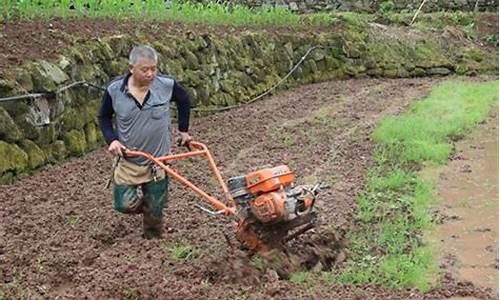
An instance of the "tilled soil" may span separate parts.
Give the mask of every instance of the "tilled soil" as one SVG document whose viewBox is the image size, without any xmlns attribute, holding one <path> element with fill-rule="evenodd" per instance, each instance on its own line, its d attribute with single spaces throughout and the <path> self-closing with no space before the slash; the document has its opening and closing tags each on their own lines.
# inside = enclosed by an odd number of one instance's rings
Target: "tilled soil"
<svg viewBox="0 0 500 300">
<path fill-rule="evenodd" d="M 285 278 L 292 272 L 308 268 L 314 273 L 338 267 L 349 256 L 348 245 L 342 239 L 354 224 L 356 194 L 362 189 L 364 172 L 370 164 L 373 147 L 370 134 L 376 124 L 382 117 L 401 113 L 412 100 L 424 97 L 441 79 L 418 79 L 390 80 L 369 79 L 320 83 L 281 92 L 263 101 L 206 117 L 193 119 L 191 129 L 193 136 L 208 145 L 225 179 L 264 167 L 285 163 L 295 171 L 297 184 L 321 181 L 331 186 L 321 194 L 316 204 L 321 217 L 320 226 L 289 244 L 285 252 L 277 251 L 263 264 L 239 249 L 232 237 L 228 243 L 223 233 L 232 236 L 231 220 L 220 216 L 211 216 L 195 208 L 201 201 L 193 192 L 173 181 L 170 186 L 170 200 L 165 211 L 165 234 L 162 240 L 146 240 L 142 238 L 142 219 L 138 216 L 120 214 L 112 210 L 111 191 L 104 188 L 111 172 L 111 159 L 104 149 L 44 170 L 33 176 L 0 188 L 0 289 L 7 299 L 135 299 L 432 299 L 437 297 L 468 296 L 492 298 L 491 291 L 445 276 L 441 287 L 425 294 L 414 291 L 394 291 L 376 286 L 339 286 L 318 275 L 304 284 L 295 284 Z M 176 169 L 205 190 L 217 195 L 216 182 L 204 161 L 196 160 L 173 164 Z M 170 250 L 176 245 L 190 245 L 195 249 L 192 255 L 183 260 L 175 259 Z M 283 264 L 286 271 L 283 276 L 265 264 Z"/>
</svg>

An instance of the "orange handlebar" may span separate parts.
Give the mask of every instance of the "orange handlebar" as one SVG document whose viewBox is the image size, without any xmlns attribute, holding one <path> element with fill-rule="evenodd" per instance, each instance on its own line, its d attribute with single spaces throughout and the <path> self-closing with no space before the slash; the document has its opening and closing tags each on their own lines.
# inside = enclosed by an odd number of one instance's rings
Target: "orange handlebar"
<svg viewBox="0 0 500 300">
<path fill-rule="evenodd" d="M 153 162 L 167 172 L 167 174 L 190 188 L 220 212 L 226 215 L 235 215 L 236 213 L 235 204 L 233 199 L 209 151 L 207 146 L 201 142 L 191 141 L 188 145 L 195 149 L 188 152 L 159 157 L 155 157 L 149 153 L 141 151 L 125 149 L 124 152 L 126 156 L 137 157 L 143 157 Z M 186 158 L 196 156 L 205 156 L 209 163 L 210 168 L 216 177 L 221 187 L 228 202 L 228 206 L 221 201 L 209 195 L 165 164 L 164 162 L 169 161 Z"/>
</svg>

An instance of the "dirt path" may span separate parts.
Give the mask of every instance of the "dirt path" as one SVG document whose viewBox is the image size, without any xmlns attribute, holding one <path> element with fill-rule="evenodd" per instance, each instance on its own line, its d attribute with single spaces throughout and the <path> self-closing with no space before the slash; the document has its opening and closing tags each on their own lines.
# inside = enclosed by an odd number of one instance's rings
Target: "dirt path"
<svg viewBox="0 0 500 300">
<path fill-rule="evenodd" d="M 253 266 L 251 261 L 228 247 L 221 232 L 231 233 L 228 220 L 220 217 L 212 217 L 192 207 L 200 201 L 192 192 L 175 183 L 171 183 L 170 202 L 166 210 L 166 237 L 161 240 L 142 240 L 141 235 L 141 220 L 139 216 L 120 215 L 112 210 L 110 190 L 103 189 L 111 168 L 109 155 L 102 149 L 84 157 L 71 160 L 11 185 L 0 187 L 0 287 L 6 298 L 45 299 L 103 299 L 305 299 L 418 299 L 444 296 L 481 296 L 485 294 L 473 286 L 448 279 L 441 288 L 425 295 L 413 291 L 397 292 L 373 286 L 338 286 L 322 280 L 299 285 L 277 278 L 275 273 Z M 441 79 L 378 80 L 368 79 L 315 84 L 282 92 L 263 101 L 231 111 L 193 120 L 192 133 L 199 140 L 208 144 L 225 178 L 245 173 L 265 165 L 288 164 L 296 173 L 299 184 L 319 180 L 331 185 L 330 189 L 321 196 L 317 203 L 322 219 L 321 228 L 331 228 L 340 238 L 354 225 L 355 197 L 362 187 L 364 171 L 370 163 L 373 145 L 369 136 L 375 124 L 381 117 L 402 112 L 411 100 L 424 97 Z M 207 190 L 214 191 L 214 181 L 204 162 L 175 164 L 179 171 Z M 196 254 L 187 260 L 176 260 L 167 249 L 180 244 L 194 246 Z M 318 232 L 302 237 L 304 243 L 316 236 Z"/>
<path fill-rule="evenodd" d="M 448 269 L 462 280 L 473 282 L 475 285 L 490 288 L 498 295 L 498 174 L 499 153 L 498 142 L 498 114 L 497 113 L 471 133 L 467 134 L 467 138 L 456 143 L 456 154 L 453 159 L 446 167 L 439 170 L 439 176 L 438 193 L 443 207 L 440 212 L 443 216 L 443 223 L 437 227 L 430 237 L 439 248 L 444 264 L 448 265 Z"/>
</svg>

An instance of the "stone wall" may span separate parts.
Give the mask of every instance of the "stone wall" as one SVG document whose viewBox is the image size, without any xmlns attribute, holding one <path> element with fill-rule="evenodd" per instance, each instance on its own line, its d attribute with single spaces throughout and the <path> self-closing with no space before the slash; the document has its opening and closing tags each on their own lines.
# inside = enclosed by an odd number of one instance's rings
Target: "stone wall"
<svg viewBox="0 0 500 300">
<path fill-rule="evenodd" d="M 414 29 L 390 27 L 373 24 L 351 26 L 347 23 L 338 25 L 338 29 L 330 32 L 302 34 L 295 32 L 286 33 L 246 32 L 224 36 L 189 32 L 181 35 L 166 35 L 165 40 L 150 42 L 140 37 L 114 36 L 88 42 L 69 51 L 55 61 L 36 61 L 14 70 L 0 80 L 0 97 L 36 92 L 54 92 L 57 88 L 74 81 L 83 80 L 99 85 L 104 85 L 114 77 L 123 73 L 127 65 L 127 54 L 135 43 L 149 43 L 158 50 L 160 57 L 159 67 L 163 73 L 172 74 L 186 87 L 193 98 L 193 105 L 197 107 L 225 106 L 247 101 L 265 91 L 279 81 L 306 52 L 310 47 L 320 45 L 326 47 L 312 52 L 283 87 L 329 80 L 369 77 L 408 77 L 459 74 L 498 73 L 498 56 L 496 52 L 484 52 L 454 32 L 445 31 L 437 35 L 424 34 Z M 101 91 L 81 86 L 57 94 L 53 97 L 14 101 L 0 102 L 0 182 L 8 182 L 22 174 L 70 156 L 79 156 L 104 144 L 97 126 L 96 113 L 100 101 Z"/>
<path fill-rule="evenodd" d="M 346 11 L 363 12 L 375 12 L 379 10 L 380 6 L 385 3 L 392 2 L 393 11 L 398 12 L 411 12 L 417 10 L 423 0 L 235 0 L 229 2 L 256 8 L 268 6 L 275 6 L 284 7 L 299 13 Z M 423 5 L 423 12 L 452 11 L 474 11 L 476 7 L 478 11 L 490 11 L 494 12 L 498 11 L 498 0 L 429 0 Z M 206 2 L 209 0 L 199 0 L 196 2 Z"/>
</svg>

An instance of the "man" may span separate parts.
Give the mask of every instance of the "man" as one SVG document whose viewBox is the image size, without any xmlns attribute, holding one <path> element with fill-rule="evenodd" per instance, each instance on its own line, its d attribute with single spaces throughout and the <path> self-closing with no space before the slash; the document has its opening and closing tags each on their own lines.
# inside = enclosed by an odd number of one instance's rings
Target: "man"
<svg viewBox="0 0 500 300">
<path fill-rule="evenodd" d="M 118 211 L 124 213 L 143 213 L 144 237 L 148 239 L 161 237 L 162 227 L 163 208 L 167 199 L 168 179 L 163 170 L 159 169 L 147 160 L 139 157 L 123 157 L 123 149 L 128 148 L 147 152 L 157 157 L 167 155 L 170 150 L 170 101 L 176 101 L 178 113 L 178 126 L 182 145 L 186 144 L 191 138 L 188 132 L 190 109 L 190 100 L 185 90 L 172 78 L 158 74 L 157 67 L 158 58 L 155 50 L 148 46 L 136 46 L 130 51 L 128 74 L 117 78 L 108 85 L 99 112 L 99 125 L 111 153 L 117 156 L 118 160 L 113 177 L 114 181 L 113 188 L 114 208 Z M 116 133 L 113 128 L 112 121 L 114 117 L 116 124 Z"/>
</svg>

